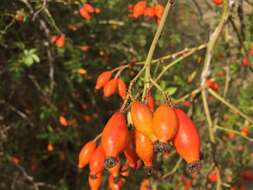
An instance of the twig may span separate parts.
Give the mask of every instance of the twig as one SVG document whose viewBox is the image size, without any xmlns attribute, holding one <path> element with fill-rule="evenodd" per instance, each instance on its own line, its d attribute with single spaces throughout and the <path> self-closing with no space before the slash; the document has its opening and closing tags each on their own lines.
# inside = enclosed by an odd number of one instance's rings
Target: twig
<svg viewBox="0 0 253 190">
<path fill-rule="evenodd" d="M 247 56 L 248 58 L 248 52 L 246 47 L 243 41 L 243 37 L 241 37 L 240 33 L 237 28 L 231 16 L 230 15 L 229 19 L 228 19 L 231 24 L 234 31 L 235 32 L 241 47 L 242 47 L 243 50 L 246 57 Z"/>
<path fill-rule="evenodd" d="M 37 182 L 33 179 L 35 178 L 29 175 L 28 174 L 22 166 L 18 164 L 15 164 L 15 165 L 19 170 L 22 174 L 25 179 L 31 183 L 32 183 L 33 186 L 35 190 L 39 190 L 39 187 L 42 186 L 48 187 L 53 189 L 56 188 L 52 185 L 42 182 Z"/>
<path fill-rule="evenodd" d="M 178 57 L 178 56 L 183 54 L 191 50 L 187 48 L 184 49 L 178 52 L 171 54 L 166 55 L 152 60 L 151 63 L 152 64 L 157 63 L 161 63 L 161 62 L 169 59 Z M 138 61 L 140 62 L 136 62 L 135 65 L 141 65 L 145 64 L 145 61 Z"/>
<path fill-rule="evenodd" d="M 42 5 L 39 9 L 39 10 L 36 11 L 33 16 L 32 20 L 34 21 L 39 13 L 44 9 L 45 9 L 47 2 L 47 0 L 43 0 L 43 4 Z"/>
<path fill-rule="evenodd" d="M 175 165 L 171 171 L 166 174 L 164 174 L 162 178 L 165 179 L 172 175 L 176 172 L 180 165 L 183 159 L 180 157 Z"/>
<path fill-rule="evenodd" d="M 125 99 L 120 109 L 121 111 L 125 111 L 124 110 L 131 95 L 132 88 L 134 84 L 144 71 L 145 69 L 145 67 L 143 67 L 130 82 L 129 85 L 126 98 Z"/>
<path fill-rule="evenodd" d="M 173 101 L 173 103 L 177 104 L 182 102 L 189 97 L 192 97 L 196 95 L 202 91 L 200 90 L 202 89 L 198 88 L 189 93 L 176 100 Z"/>
<path fill-rule="evenodd" d="M 215 129 L 217 129 L 228 132 L 233 132 L 238 135 L 250 141 L 251 142 L 253 142 L 253 138 L 251 138 L 247 136 L 243 135 L 238 131 L 231 129 L 230 129 L 216 125 L 215 124 Z"/>
<path fill-rule="evenodd" d="M 243 10 L 244 5 L 243 4 L 244 0 L 239 0 L 238 5 L 239 3 L 238 8 L 238 15 L 240 22 L 240 31 L 243 41 L 245 40 L 245 35 L 244 28 L 245 30 L 244 15 L 244 8 Z"/>
<path fill-rule="evenodd" d="M 196 0 L 193 0 L 193 4 L 194 4 L 198 12 L 200 17 L 201 17 L 202 20 L 203 17 L 203 13 L 201 9 L 201 8 Z"/>
<path fill-rule="evenodd" d="M 163 30 L 169 12 L 172 4 L 172 1 L 170 0 L 168 0 L 164 10 L 164 12 L 159 25 L 157 29 L 154 37 L 149 50 L 145 63 L 144 68 L 145 66 L 145 83 L 142 97 L 142 101 L 145 97 L 146 93 L 146 89 L 149 89 L 150 85 L 150 80 L 151 76 L 150 71 L 152 58 L 156 47 L 159 39 Z"/>
<path fill-rule="evenodd" d="M 7 32 L 7 31 L 15 22 L 15 18 L 13 18 L 10 23 L 6 25 L 4 29 L 0 31 L 0 34 L 3 35 Z"/>
<path fill-rule="evenodd" d="M 210 66 L 212 58 L 212 53 L 224 26 L 228 18 L 229 14 L 229 0 L 225 0 L 224 2 L 223 0 L 223 11 L 222 16 L 218 25 L 210 37 L 207 47 L 204 64 L 203 69 L 201 75 L 201 85 L 200 83 L 201 88 L 201 92 L 202 98 L 205 114 L 207 118 L 208 125 L 209 137 L 211 142 L 212 148 L 213 162 L 214 162 L 217 173 L 217 179 L 216 190 L 220 190 L 221 188 L 221 183 L 220 172 L 217 161 L 216 162 L 215 155 L 216 153 L 215 140 L 213 128 L 213 124 L 209 109 L 208 103 L 207 102 L 207 98 L 205 84 L 206 86 L 206 80 L 210 73 Z"/>
<path fill-rule="evenodd" d="M 57 108 L 51 101 L 47 95 L 41 87 L 35 77 L 31 75 L 28 75 L 28 77 L 33 83 L 37 89 L 43 96 L 46 103 L 52 108 L 56 110 L 58 110 Z"/>
<path fill-rule="evenodd" d="M 169 64 L 165 66 L 161 72 L 157 77 L 155 80 L 156 81 L 158 81 L 166 72 L 168 70 L 172 67 L 180 62 L 184 59 L 190 56 L 195 53 L 195 52 L 203 49 L 206 48 L 206 44 L 201 44 L 200 46 L 193 48 L 188 52 L 183 55 Z"/>
<path fill-rule="evenodd" d="M 31 125 L 29 126 L 34 126 L 34 125 L 27 115 L 23 112 L 12 105 L 4 100 L 1 100 L 0 103 L 1 104 L 7 105 L 10 109 L 11 110 L 21 117 L 23 119 L 29 123 Z"/>
<path fill-rule="evenodd" d="M 100 137 L 101 139 L 102 133 L 99 133 L 94 139 L 93 141 L 97 141 Z"/>
<path fill-rule="evenodd" d="M 214 48 L 222 30 L 228 18 L 229 14 L 229 4 L 228 0 L 226 0 L 222 3 L 224 3 L 223 8 L 223 13 L 220 21 L 218 25 L 213 33 L 210 37 L 210 39 L 207 46 L 206 54 L 205 58 L 204 65 L 201 76 L 201 91 L 203 104 L 206 116 L 207 116 L 207 120 L 208 124 L 209 134 L 211 142 L 215 143 L 215 140 L 212 128 L 212 121 L 209 110 L 207 102 L 205 85 L 206 81 L 207 78 L 210 73 L 210 67 L 212 56 L 212 52 Z"/>
<path fill-rule="evenodd" d="M 230 80 L 231 80 L 230 75 L 230 71 L 229 66 L 226 66 L 225 69 L 226 75 L 224 88 L 223 97 L 225 98 L 228 92 Z"/>
<path fill-rule="evenodd" d="M 253 119 L 252 118 L 248 116 L 240 110 L 235 106 L 233 105 L 223 98 L 218 94 L 214 91 L 212 89 L 208 88 L 208 92 L 214 97 L 220 101 L 225 105 L 231 109 L 234 113 L 238 114 L 245 119 L 251 123 L 253 123 Z"/>
</svg>

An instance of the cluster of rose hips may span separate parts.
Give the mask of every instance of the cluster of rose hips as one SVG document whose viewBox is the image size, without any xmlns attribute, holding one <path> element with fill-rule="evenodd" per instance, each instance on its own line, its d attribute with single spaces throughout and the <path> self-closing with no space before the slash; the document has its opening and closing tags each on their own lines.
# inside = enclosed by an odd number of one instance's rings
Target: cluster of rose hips
<svg viewBox="0 0 253 190">
<path fill-rule="evenodd" d="M 127 92 L 127 88 L 125 83 L 122 79 L 118 78 L 111 79 L 112 75 L 112 72 L 110 71 L 104 71 L 106 72 L 101 73 L 98 78 L 97 81 L 95 88 L 97 90 L 103 88 L 104 96 L 105 97 L 109 97 L 118 92 L 119 96 L 123 99 L 125 99 Z"/>
<path fill-rule="evenodd" d="M 113 114 L 107 122 L 101 134 L 101 140 L 99 141 L 100 136 L 90 141 L 83 146 L 79 154 L 79 168 L 83 168 L 89 164 L 89 183 L 91 190 L 98 190 L 102 184 L 103 173 L 106 168 L 110 174 L 108 183 L 111 190 L 121 189 L 125 181 L 124 177 L 128 177 L 130 168 L 133 170 L 137 170 L 143 165 L 148 174 L 155 175 L 155 169 L 153 166 L 155 153 L 160 152 L 166 153 L 173 146 L 177 152 L 188 164 L 188 169 L 195 172 L 200 166 L 200 138 L 197 130 L 192 120 L 188 117 L 186 113 L 180 109 L 175 108 L 167 103 L 161 104 L 155 109 L 155 102 L 148 89 L 145 102 L 140 102 L 136 101 L 132 102 L 127 117 L 123 111 L 118 111 Z M 99 76 L 97 80 L 96 89 L 104 88 L 109 84 L 112 73 L 106 71 Z M 148 189 L 149 181 L 143 180 L 141 189 Z"/>
<path fill-rule="evenodd" d="M 86 20 L 88 21 L 91 20 L 91 14 L 96 13 L 98 14 L 102 11 L 98 8 L 94 8 L 91 4 L 87 3 L 85 3 L 79 10 L 80 15 Z"/>
<path fill-rule="evenodd" d="M 145 1 L 140 1 L 133 5 L 129 5 L 128 7 L 129 11 L 130 12 L 129 17 L 138 18 L 142 16 L 146 17 L 150 19 L 153 19 L 157 22 L 155 23 L 159 23 L 161 18 L 163 14 L 164 9 L 163 5 L 159 4 L 155 4 L 152 6 L 147 6 Z"/>
</svg>

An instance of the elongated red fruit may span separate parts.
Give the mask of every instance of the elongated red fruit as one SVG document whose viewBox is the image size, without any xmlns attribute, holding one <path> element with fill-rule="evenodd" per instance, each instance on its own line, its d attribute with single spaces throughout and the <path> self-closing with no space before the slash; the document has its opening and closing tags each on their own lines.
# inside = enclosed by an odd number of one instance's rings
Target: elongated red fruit
<svg viewBox="0 0 253 190">
<path fill-rule="evenodd" d="M 144 163 L 145 167 L 151 168 L 153 164 L 153 156 L 154 152 L 153 149 L 153 145 L 150 139 L 146 136 L 140 132 L 136 130 L 135 132 L 135 136 L 136 152 L 139 157 Z"/>
<path fill-rule="evenodd" d="M 134 137 L 135 133 L 133 129 L 132 131 L 129 132 L 129 135 L 128 142 L 124 150 L 124 154 L 126 158 L 127 162 L 129 166 L 130 167 L 134 169 L 136 169 L 137 165 L 137 161 L 139 160 L 137 155 L 135 151 L 135 141 L 134 143 L 135 135 Z"/>
<path fill-rule="evenodd" d="M 112 177 L 113 175 L 113 178 L 117 180 L 119 176 L 121 165 L 120 160 L 121 159 L 117 158 L 117 163 L 112 167 L 108 169 L 108 170 L 111 175 Z"/>
<path fill-rule="evenodd" d="M 120 97 L 124 100 L 127 94 L 127 89 L 126 85 L 124 81 L 120 79 L 118 79 L 118 92 Z"/>
<path fill-rule="evenodd" d="M 192 170 L 198 169 L 200 166 L 199 159 L 200 161 L 200 138 L 197 130 L 192 120 L 188 117 L 186 113 L 179 109 L 175 109 L 175 111 L 177 115 L 179 123 L 179 128 L 177 133 L 174 139 L 173 143 L 176 149 L 176 150 L 179 154 L 188 164 L 189 169 Z"/>
<path fill-rule="evenodd" d="M 145 135 L 153 142 L 154 142 L 158 139 L 155 136 L 152 126 L 152 113 L 147 105 L 144 104 L 139 102 L 133 102 L 131 108 L 131 116 L 133 124 L 136 129 L 137 130 Z"/>
<path fill-rule="evenodd" d="M 116 158 L 118 157 L 119 153 L 121 153 L 124 149 L 128 140 L 128 130 L 124 114 L 121 112 L 115 112 L 111 117 L 106 124 L 103 130 L 101 140 L 103 148 L 105 152 L 106 157 L 105 164 L 106 167 L 109 168 L 113 167 L 117 162 Z"/>
<path fill-rule="evenodd" d="M 109 81 L 104 87 L 104 97 L 109 97 L 114 94 L 117 90 L 117 79 L 113 79 Z"/>
<path fill-rule="evenodd" d="M 110 79 L 112 75 L 112 72 L 110 71 L 106 71 L 102 73 L 98 76 L 96 83 L 95 89 L 98 90 L 105 86 L 108 82 Z"/>
<path fill-rule="evenodd" d="M 99 190 L 100 187 L 102 183 L 102 179 L 103 177 L 102 173 L 98 173 L 95 175 L 90 175 L 89 178 L 88 182 L 89 180 L 89 185 L 91 190 Z"/>
<path fill-rule="evenodd" d="M 178 129 L 178 121 L 177 116 L 173 108 L 165 104 L 163 104 L 159 106 L 154 113 L 153 118 L 153 124 L 152 126 L 155 134 L 159 141 L 163 143 L 167 143 L 172 140 L 175 136 Z"/>
<path fill-rule="evenodd" d="M 79 154 L 79 160 L 78 167 L 80 168 L 84 168 L 89 162 L 96 148 L 96 142 L 92 140 L 93 141 L 90 141 L 83 146 Z"/>
<path fill-rule="evenodd" d="M 94 175 L 95 177 L 96 175 L 97 174 L 103 172 L 104 168 L 105 153 L 104 152 L 102 145 L 99 145 L 96 149 L 91 158 L 89 164 L 90 172 L 90 176 Z"/>
</svg>

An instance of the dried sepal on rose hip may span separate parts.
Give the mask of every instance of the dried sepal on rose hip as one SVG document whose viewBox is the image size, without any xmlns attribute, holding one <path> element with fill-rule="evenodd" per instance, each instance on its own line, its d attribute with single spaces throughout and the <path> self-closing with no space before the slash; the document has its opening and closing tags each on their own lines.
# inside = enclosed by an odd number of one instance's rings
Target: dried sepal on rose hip
<svg viewBox="0 0 253 190">
<path fill-rule="evenodd" d="M 108 169 L 109 172 L 112 177 L 113 177 L 114 181 L 118 181 L 120 176 L 120 174 L 121 162 L 119 156 L 117 159 L 116 157 L 117 162 L 113 167 L 109 168 Z"/>
</svg>

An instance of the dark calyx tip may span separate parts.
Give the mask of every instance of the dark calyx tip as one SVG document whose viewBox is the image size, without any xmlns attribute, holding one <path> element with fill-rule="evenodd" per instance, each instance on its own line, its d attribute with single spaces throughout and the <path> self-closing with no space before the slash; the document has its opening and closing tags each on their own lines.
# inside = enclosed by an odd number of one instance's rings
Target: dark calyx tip
<svg viewBox="0 0 253 190">
<path fill-rule="evenodd" d="M 104 164 L 106 169 L 110 169 L 111 168 L 117 164 L 117 159 L 114 157 L 106 157 L 105 162 L 104 160 Z"/>
<path fill-rule="evenodd" d="M 154 150 L 156 153 L 163 152 L 170 152 L 168 151 L 172 148 L 171 147 L 169 144 L 160 142 L 158 141 L 157 140 L 154 144 Z"/>
<path fill-rule="evenodd" d="M 155 179 L 160 179 L 162 176 L 161 172 L 158 170 L 152 167 L 145 167 L 144 169 L 146 174 L 148 175 L 146 176 L 151 176 Z"/>
<path fill-rule="evenodd" d="M 187 167 L 187 171 L 191 172 L 189 173 L 198 172 L 201 168 L 201 162 L 198 160 L 193 162 L 188 164 Z"/>
<path fill-rule="evenodd" d="M 151 176 L 152 174 L 152 172 L 153 168 L 151 167 L 144 167 L 145 174 L 148 176 Z"/>
</svg>

